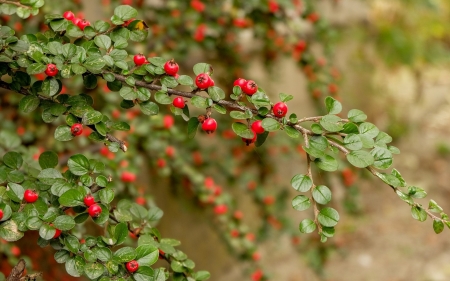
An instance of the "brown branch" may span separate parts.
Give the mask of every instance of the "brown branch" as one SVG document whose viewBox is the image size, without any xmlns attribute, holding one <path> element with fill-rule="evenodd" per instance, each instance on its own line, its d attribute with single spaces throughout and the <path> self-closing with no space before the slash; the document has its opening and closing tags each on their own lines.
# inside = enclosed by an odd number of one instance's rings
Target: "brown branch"
<svg viewBox="0 0 450 281">
<path fill-rule="evenodd" d="M 6 4 L 10 4 L 14 5 L 18 7 L 29 9 L 31 9 L 31 7 L 24 5 L 18 2 L 11 1 L 5 0 L 0 0 L 0 5 L 1 3 Z"/>
<path fill-rule="evenodd" d="M 126 152 L 128 148 L 127 147 L 124 141 L 118 139 L 112 135 L 110 134 L 106 134 L 106 137 L 108 141 L 118 143 L 120 148 L 123 152 Z"/>
<path fill-rule="evenodd" d="M 43 275 L 41 272 L 28 275 L 22 277 L 22 276 L 25 271 L 26 266 L 26 262 L 22 259 L 20 259 L 17 264 L 12 270 L 10 274 L 6 279 L 6 281 L 20 281 L 37 280 L 35 279 Z"/>
<path fill-rule="evenodd" d="M 19 92 L 11 88 L 10 84 L 7 83 L 3 81 L 0 81 L 0 88 L 3 88 L 9 90 L 14 91 L 22 95 L 27 96 L 32 94 L 27 90 L 28 89 L 22 87 Z M 40 95 L 37 95 L 38 98 L 44 100 L 52 100 L 51 98 Z M 0 1 L 1 3 L 1 0 Z"/>
</svg>

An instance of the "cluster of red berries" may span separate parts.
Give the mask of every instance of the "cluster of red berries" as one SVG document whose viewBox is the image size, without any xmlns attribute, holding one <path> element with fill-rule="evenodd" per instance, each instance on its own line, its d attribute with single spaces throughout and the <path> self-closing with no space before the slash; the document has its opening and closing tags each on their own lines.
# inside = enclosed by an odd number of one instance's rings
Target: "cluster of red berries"
<svg viewBox="0 0 450 281">
<path fill-rule="evenodd" d="M 85 19 L 83 19 L 75 17 L 74 13 L 70 11 L 66 11 L 65 13 L 64 11 L 63 17 L 67 20 L 73 21 L 72 22 L 73 24 L 77 26 L 82 30 L 83 30 L 88 26 L 90 26 L 90 22 Z"/>
<path fill-rule="evenodd" d="M 197 75 L 195 79 L 195 83 L 198 88 L 202 90 L 204 90 L 215 85 L 215 83 L 208 73 L 201 73 Z"/>
<path fill-rule="evenodd" d="M 102 212 L 102 210 L 100 206 L 96 203 L 94 198 L 93 196 L 89 194 L 90 195 L 85 196 L 84 200 L 83 200 L 85 205 L 88 207 L 88 212 L 91 217 L 95 218 L 99 216 Z"/>
<path fill-rule="evenodd" d="M 258 88 L 257 84 L 252 80 L 246 80 L 242 78 L 237 78 L 239 79 L 235 80 L 233 85 L 235 86 L 239 86 L 244 93 L 251 96 L 257 92 Z"/>
</svg>

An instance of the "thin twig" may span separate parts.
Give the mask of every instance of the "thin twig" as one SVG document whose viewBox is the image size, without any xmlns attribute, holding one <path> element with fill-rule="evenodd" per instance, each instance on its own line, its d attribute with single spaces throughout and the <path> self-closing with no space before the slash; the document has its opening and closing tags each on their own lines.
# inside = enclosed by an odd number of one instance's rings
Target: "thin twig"
<svg viewBox="0 0 450 281">
<path fill-rule="evenodd" d="M 6 4 L 10 4 L 15 5 L 19 7 L 24 8 L 31 9 L 31 7 L 24 5 L 18 2 L 11 1 L 5 0 L 0 0 L 0 3 Z"/>
</svg>

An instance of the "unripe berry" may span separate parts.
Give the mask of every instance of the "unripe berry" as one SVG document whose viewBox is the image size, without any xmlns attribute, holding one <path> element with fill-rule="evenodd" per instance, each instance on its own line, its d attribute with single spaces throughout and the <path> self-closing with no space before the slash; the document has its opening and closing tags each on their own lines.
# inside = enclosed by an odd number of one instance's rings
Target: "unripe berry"
<svg viewBox="0 0 450 281">
<path fill-rule="evenodd" d="M 45 72 L 46 75 L 52 77 L 56 75 L 57 75 L 58 71 L 57 66 L 55 64 L 49 63 L 51 64 L 47 64 L 47 66 Z"/>
<path fill-rule="evenodd" d="M 264 133 L 265 131 L 262 125 L 262 121 L 260 120 L 256 120 L 258 121 L 253 122 L 251 126 L 252 129 L 255 133 L 260 134 Z"/>
<path fill-rule="evenodd" d="M 71 132 L 73 136 L 77 136 L 81 135 L 83 131 L 83 127 L 82 124 L 76 123 L 71 126 Z"/>
<path fill-rule="evenodd" d="M 179 66 L 173 59 L 168 61 L 164 64 L 164 69 L 167 75 L 175 76 L 178 72 L 179 68 Z"/>
<path fill-rule="evenodd" d="M 65 11 L 67 12 L 64 12 L 63 17 L 67 20 L 73 20 L 75 16 L 73 12 L 69 11 Z"/>
<path fill-rule="evenodd" d="M 217 124 L 216 120 L 212 118 L 209 118 L 205 120 L 202 125 L 202 129 L 208 134 L 213 133 L 217 128 Z"/>
<path fill-rule="evenodd" d="M 228 209 L 228 207 L 224 204 L 219 204 L 221 205 L 216 205 L 214 209 L 214 213 L 217 215 L 222 215 L 226 213 L 227 213 Z"/>
<path fill-rule="evenodd" d="M 142 54 L 136 54 L 133 59 L 135 64 L 138 66 L 145 64 L 147 62 L 146 57 Z"/>
<path fill-rule="evenodd" d="M 95 218 L 99 216 L 102 212 L 102 211 L 101 207 L 97 204 L 95 204 L 91 205 L 88 209 L 88 212 L 91 217 Z"/>
<path fill-rule="evenodd" d="M 183 98 L 181 97 L 176 97 L 173 101 L 173 106 L 181 109 L 185 107 L 185 102 Z"/>
<path fill-rule="evenodd" d="M 29 190 L 26 190 L 24 194 L 24 198 L 27 203 L 32 203 L 36 202 L 39 196 L 38 195 L 36 192 L 36 191 L 28 189 Z"/>
<path fill-rule="evenodd" d="M 91 205 L 95 204 L 95 200 L 93 196 L 90 194 L 89 194 L 85 196 L 83 202 L 84 200 L 84 204 L 88 207 L 93 206 Z"/>
<path fill-rule="evenodd" d="M 252 80 L 248 80 L 244 85 L 245 86 L 241 87 L 243 92 L 248 95 L 252 95 L 256 93 L 258 89 L 258 87 L 256 83 Z"/>
<path fill-rule="evenodd" d="M 275 104 L 273 108 L 273 113 L 275 116 L 280 118 L 285 116 L 287 113 L 288 109 L 287 105 L 283 102 L 279 102 Z"/>
<path fill-rule="evenodd" d="M 137 261 L 136 260 L 132 260 L 132 261 L 126 263 L 126 268 L 128 272 L 132 273 L 137 271 L 139 267 L 139 265 Z"/>
<path fill-rule="evenodd" d="M 195 81 L 196 86 L 201 89 L 205 89 L 211 86 L 211 78 L 208 74 L 204 73 L 200 73 L 202 74 L 197 75 Z"/>
</svg>

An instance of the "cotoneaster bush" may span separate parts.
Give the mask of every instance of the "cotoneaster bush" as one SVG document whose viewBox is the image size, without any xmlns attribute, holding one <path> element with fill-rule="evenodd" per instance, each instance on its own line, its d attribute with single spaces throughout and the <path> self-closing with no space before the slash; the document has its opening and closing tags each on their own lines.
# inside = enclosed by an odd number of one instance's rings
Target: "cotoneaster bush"
<svg viewBox="0 0 450 281">
<path fill-rule="evenodd" d="M 271 100 L 264 90 L 248 77 L 228 81 L 230 96 L 214 82 L 214 72 L 211 64 L 200 62 L 193 67 L 194 75 L 181 72 L 177 60 L 170 57 L 147 56 L 127 51 L 129 43 L 146 41 L 149 29 L 145 21 L 137 19 L 137 10 L 127 5 L 115 7 L 111 22 L 99 21 L 91 23 L 70 13 L 45 15 L 48 30 L 18 37 L 9 26 L 0 26 L 0 37 L 3 48 L 0 53 L 1 88 L 12 91 L 21 97 L 15 110 L 27 115 L 40 110 L 40 117 L 46 124 L 40 127 L 52 132 L 55 151 L 42 151 L 22 145 L 23 139 L 9 129 L 10 123 L 1 124 L 0 143 L 2 154 L 0 169 L 0 237 L 9 242 L 20 240 L 29 231 L 38 231 L 37 247 L 53 247 L 55 262 L 64 264 L 68 274 L 74 277 L 84 276 L 91 280 L 206 280 L 211 277 L 208 272 L 195 270 L 195 263 L 177 248 L 181 241 L 162 237 L 154 225 L 162 216 L 162 211 L 137 188 L 132 188 L 140 171 L 124 170 L 129 164 L 121 155 L 135 152 L 137 163 L 144 158 L 137 148 L 149 155 L 156 155 L 152 168 L 163 175 L 172 170 L 173 175 L 188 181 L 179 183 L 202 205 L 210 207 L 231 246 L 244 258 L 253 262 L 250 272 L 251 280 L 266 280 L 268 276 L 265 269 L 258 268 L 259 254 L 255 236 L 242 222 L 243 213 L 233 205 L 231 199 L 215 181 L 191 168 L 202 163 L 202 157 L 194 153 L 191 163 L 177 156 L 177 149 L 159 140 L 156 136 L 182 143 L 195 136 L 200 129 L 209 135 L 220 130 L 225 118 L 232 117 L 231 131 L 221 131 L 225 139 L 231 134 L 241 137 L 244 146 L 261 147 L 272 132 L 280 131 L 295 140 L 302 142 L 301 151 L 305 153 L 306 171 L 292 176 L 291 185 L 299 194 L 292 199 L 292 207 L 299 211 L 310 210 L 311 217 L 298 223 L 300 233 L 317 233 L 323 243 L 333 236 L 340 216 L 330 205 L 333 191 L 313 178 L 313 168 L 331 172 L 338 170 L 341 155 L 353 167 L 367 170 L 389 186 L 410 208 L 413 217 L 421 222 L 431 217 L 435 233 L 439 233 L 450 224 L 447 215 L 433 199 L 425 206 L 414 200 L 426 197 L 424 189 L 406 184 L 399 171 L 380 172 L 391 167 L 397 148 L 389 144 L 393 139 L 367 120 L 367 115 L 354 108 L 343 115 L 341 102 L 331 96 L 324 99 L 324 115 L 300 118 L 294 113 L 301 111 L 286 105 L 294 96 L 280 93 L 277 100 Z M 114 102 L 102 112 L 95 102 L 95 96 L 82 93 L 63 94 L 64 82 L 81 78 L 84 90 L 89 91 L 103 84 Z M 257 189 L 256 184 L 250 180 L 248 190 L 255 193 L 255 199 L 266 219 L 275 228 L 280 228 L 281 224 L 273 208 L 278 199 Z M 2 12 L 15 13 L 24 18 L 37 14 L 44 2 L 39 0 L 13 4 L 0 1 Z M 92 151 L 79 151 L 70 144 L 85 136 L 87 143 L 95 145 Z M 182 136 L 174 127 L 174 114 L 184 120 L 187 134 Z M 82 228 L 88 224 L 98 225 L 103 233 L 94 236 Z M 316 25 L 321 18 L 313 11 L 305 11 L 305 19 Z M 236 18 L 231 21 L 236 28 L 244 28 L 249 24 L 245 18 Z M 117 121 L 115 109 L 129 112 L 128 121 Z M 346 184 L 352 185 L 352 169 L 347 168 L 342 175 Z M 197 12 L 204 12 L 203 2 L 191 0 L 190 5 Z M 276 1 L 268 1 L 268 12 L 275 14 L 280 10 Z M 198 27 L 194 35 L 195 41 L 203 41 L 205 28 Z M 132 121 L 141 113 L 155 118 L 137 123 Z M 304 42 L 296 42 L 295 51 L 302 52 L 306 49 Z M 315 82 L 314 70 L 307 67 L 306 74 Z M 172 114 L 158 117 L 167 105 Z M 154 266 L 159 259 L 168 263 L 167 267 Z M 328 84 L 329 93 L 336 93 L 337 86 Z M 138 241 L 128 243 L 129 237 Z M 308 64 L 301 58 L 300 64 Z"/>
</svg>

